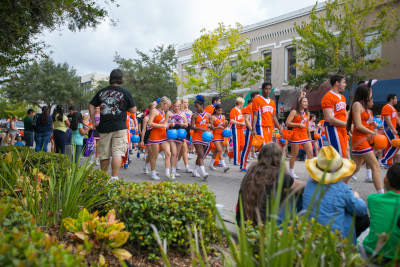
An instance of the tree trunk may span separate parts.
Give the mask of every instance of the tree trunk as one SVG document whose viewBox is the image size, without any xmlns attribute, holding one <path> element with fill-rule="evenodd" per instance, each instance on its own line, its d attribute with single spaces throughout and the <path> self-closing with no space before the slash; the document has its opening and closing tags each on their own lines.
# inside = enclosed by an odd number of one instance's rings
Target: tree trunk
<svg viewBox="0 0 400 267">
<path fill-rule="evenodd" d="M 354 74 L 351 74 L 348 82 L 349 90 L 349 101 L 348 105 L 350 106 L 353 100 L 354 92 L 353 88 L 354 84 L 355 76 Z"/>
</svg>

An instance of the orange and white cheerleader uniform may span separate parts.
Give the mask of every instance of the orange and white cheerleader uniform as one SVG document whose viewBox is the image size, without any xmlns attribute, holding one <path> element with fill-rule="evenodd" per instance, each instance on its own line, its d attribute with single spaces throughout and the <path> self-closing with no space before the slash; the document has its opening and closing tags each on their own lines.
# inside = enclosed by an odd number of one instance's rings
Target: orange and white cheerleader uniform
<svg viewBox="0 0 400 267">
<path fill-rule="evenodd" d="M 149 144 L 159 144 L 164 142 L 167 141 L 166 129 L 163 127 L 154 127 L 151 131 L 148 141 Z M 158 124 L 163 125 L 165 122 L 165 113 L 162 111 L 158 109 L 155 109 L 160 113 L 154 118 L 153 122 L 156 124 Z"/>
<path fill-rule="evenodd" d="M 240 163 L 240 154 L 244 147 L 244 131 L 243 133 L 244 126 L 242 125 L 235 124 L 231 124 L 232 135 L 233 147 L 233 159 L 234 165 L 239 165 Z M 235 107 L 231 109 L 229 118 L 234 120 L 238 122 L 244 122 L 244 117 L 241 110 Z"/>
<path fill-rule="evenodd" d="M 346 158 L 346 153 L 348 141 L 347 131 L 345 126 L 339 126 L 331 125 L 326 120 L 324 124 L 325 128 L 325 134 L 329 145 L 333 146 L 338 153 L 344 158 Z M 347 121 L 346 104 L 346 100 L 344 96 L 336 93 L 332 91 L 328 91 L 322 99 L 321 102 L 322 109 L 333 109 L 332 116 L 337 119 L 345 122 Z"/>
<path fill-rule="evenodd" d="M 373 150 L 368 141 L 371 135 L 363 132 L 359 130 L 354 127 L 352 136 L 351 140 L 352 148 L 352 153 L 355 155 L 363 155 L 368 153 L 373 152 Z M 370 130 L 374 129 L 373 121 L 373 117 L 368 110 L 369 109 L 365 109 L 363 113 L 362 111 L 361 117 L 362 125 Z M 354 115 L 353 117 L 353 122 L 354 120 Z"/>
<path fill-rule="evenodd" d="M 178 130 L 179 129 L 183 129 L 183 128 L 180 124 L 184 122 L 183 117 L 184 116 L 185 116 L 183 112 L 176 114 L 175 113 L 171 111 L 171 113 L 174 115 L 170 117 L 168 121 L 169 123 L 173 123 L 176 124 L 172 127 L 170 127 L 170 129 L 174 129 Z M 181 144 L 183 143 L 183 140 L 175 139 L 168 139 L 169 142 L 173 142 Z"/>
<path fill-rule="evenodd" d="M 250 129 L 249 129 L 246 127 L 244 139 L 244 145 L 243 149 L 241 153 L 241 158 L 244 160 L 241 160 L 240 165 L 240 169 L 242 170 L 246 170 L 247 166 L 247 162 L 248 156 L 250 152 L 252 144 L 252 137 Z M 249 114 L 249 119 L 250 125 L 252 125 L 253 119 L 253 112 L 252 103 L 249 103 L 246 108 L 243 108 L 242 111 L 243 114 Z"/>
<path fill-rule="evenodd" d="M 221 129 L 216 129 L 214 130 L 213 131 L 213 139 L 212 141 L 213 143 L 218 142 L 223 142 L 224 140 L 222 133 L 224 131 Z M 224 127 L 225 123 L 225 121 L 222 117 L 222 115 L 218 116 L 216 115 L 212 115 L 216 118 L 213 124 L 213 127 Z"/>
<path fill-rule="evenodd" d="M 268 98 L 264 98 L 263 96 L 259 96 L 254 99 L 252 105 L 252 111 L 258 113 L 256 124 L 256 134 L 262 136 L 264 140 L 264 144 L 268 143 L 272 141 L 272 137 L 274 126 L 273 117 L 276 112 L 276 108 L 275 103 L 272 99 Z"/>
<path fill-rule="evenodd" d="M 290 141 L 291 144 L 302 144 L 310 141 L 309 137 L 307 133 L 307 127 L 302 128 L 298 127 L 293 127 L 292 131 L 293 133 L 292 138 Z M 293 118 L 292 123 L 303 124 L 307 125 L 309 119 L 306 113 L 307 112 L 303 112 L 302 114 L 303 116 L 302 118 L 300 114 L 298 114 Z"/>
<path fill-rule="evenodd" d="M 207 126 L 209 122 L 209 120 L 207 117 L 206 112 L 201 113 L 203 114 L 197 113 L 198 115 L 196 118 L 194 127 L 199 128 L 207 129 L 208 128 Z M 208 145 L 208 143 L 203 141 L 202 138 L 203 131 L 199 130 L 194 130 L 193 137 L 193 144 L 200 144 L 206 146 Z"/>
<path fill-rule="evenodd" d="M 385 117 L 390 117 L 390 119 L 395 130 L 397 127 L 397 110 L 392 106 L 388 104 L 387 104 L 382 108 L 381 115 L 382 119 L 384 128 L 384 133 L 388 140 L 388 145 L 386 149 L 385 148 L 385 153 L 381 160 L 381 163 L 390 166 L 392 165 L 394 156 L 398 153 L 400 147 L 392 147 L 391 145 L 391 141 L 399 137 L 398 135 L 394 135 L 386 122 Z"/>
</svg>

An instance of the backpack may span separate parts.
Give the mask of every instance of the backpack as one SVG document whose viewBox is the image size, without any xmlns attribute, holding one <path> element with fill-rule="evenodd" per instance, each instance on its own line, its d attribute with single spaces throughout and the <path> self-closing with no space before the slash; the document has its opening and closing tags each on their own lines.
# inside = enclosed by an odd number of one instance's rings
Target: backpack
<svg viewBox="0 0 400 267">
<path fill-rule="evenodd" d="M 34 130 L 36 129 L 38 118 L 37 114 L 35 114 L 33 118 L 32 124 L 31 125 Z"/>
</svg>

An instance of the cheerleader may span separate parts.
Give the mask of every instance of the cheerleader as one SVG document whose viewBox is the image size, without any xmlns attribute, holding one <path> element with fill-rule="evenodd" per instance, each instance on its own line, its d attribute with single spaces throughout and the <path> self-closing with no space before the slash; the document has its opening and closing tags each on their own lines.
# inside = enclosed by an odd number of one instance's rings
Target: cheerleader
<svg viewBox="0 0 400 267">
<path fill-rule="evenodd" d="M 208 173 L 206 173 L 204 165 L 204 160 L 203 158 L 205 150 L 208 144 L 202 140 L 202 134 L 207 131 L 209 131 L 210 114 L 204 111 L 204 105 L 205 99 L 200 95 L 196 95 L 195 105 L 196 113 L 192 116 L 191 121 L 191 127 L 194 131 L 193 136 L 193 144 L 195 148 L 197 155 L 196 164 L 192 173 L 193 177 L 201 177 L 197 170 L 200 169 L 203 179 L 208 179 Z"/>
<path fill-rule="evenodd" d="M 173 103 L 173 109 L 172 111 L 168 111 L 167 114 L 168 121 L 170 125 L 170 129 L 183 129 L 188 127 L 188 123 L 187 122 L 185 113 L 181 111 L 181 101 L 176 99 Z M 175 179 L 175 177 L 179 177 L 180 176 L 176 171 L 177 164 L 178 160 L 178 155 L 180 154 L 182 146 L 184 142 L 183 140 L 177 140 L 179 139 L 171 140 L 173 139 L 168 139 L 170 145 L 171 157 L 171 179 Z"/>
<path fill-rule="evenodd" d="M 188 127 L 186 128 L 187 134 L 187 135 L 182 145 L 182 148 L 180 153 L 179 156 L 177 167 L 178 170 L 179 168 L 178 166 L 180 161 L 182 157 L 185 165 L 185 169 L 186 173 L 192 173 L 193 170 L 191 170 L 188 161 L 188 159 L 192 159 L 189 155 L 190 132 L 190 127 L 189 123 L 191 122 L 191 118 L 193 114 L 191 110 L 187 107 L 189 107 L 189 101 L 187 98 L 183 98 L 182 103 L 181 110 L 185 113 L 186 119 L 188 123 Z"/>
<path fill-rule="evenodd" d="M 296 159 L 298 155 L 300 144 L 304 149 L 308 159 L 312 159 L 313 155 L 311 141 L 309 122 L 308 101 L 306 97 L 302 96 L 297 102 L 296 109 L 291 111 L 288 117 L 286 122 L 287 126 L 293 128 L 293 132 L 292 139 L 290 142 L 291 147 L 290 170 L 290 175 L 294 178 L 298 179 L 299 178 L 294 172 L 294 167 Z"/>
<path fill-rule="evenodd" d="M 351 130 L 353 123 L 354 125 L 353 133 L 351 139 L 353 160 L 356 164 L 356 168 L 355 173 L 357 173 L 365 160 L 366 164 L 372 169 L 372 179 L 375 187 L 378 193 L 384 193 L 380 175 L 380 167 L 373 150 L 367 140 L 377 134 L 374 129 L 377 125 L 373 121 L 373 117 L 368 110 L 373 106 L 372 90 L 367 84 L 361 84 L 357 86 L 347 121 L 347 131 Z"/>
<path fill-rule="evenodd" d="M 313 147 L 314 145 L 315 151 L 315 155 L 317 156 L 319 152 L 319 148 L 318 139 L 317 140 L 314 138 L 314 134 L 317 133 L 317 127 L 315 123 L 316 119 L 316 115 L 315 114 L 311 114 L 310 117 L 310 123 L 309 121 L 310 129 L 310 134 L 312 139 L 311 140 Z"/>
<path fill-rule="evenodd" d="M 223 158 L 222 149 L 222 144 L 224 140 L 222 133 L 222 131 L 226 128 L 228 123 L 225 121 L 225 117 L 222 113 L 222 106 L 219 104 L 217 104 L 214 109 L 213 114 L 211 117 L 210 122 L 211 128 L 213 131 L 213 142 L 215 147 L 213 152 L 212 157 L 209 168 L 214 171 L 217 170 L 214 166 L 214 162 L 215 162 L 217 156 L 218 156 L 224 172 L 228 171 L 231 167 L 226 166 L 225 162 Z"/>
<path fill-rule="evenodd" d="M 146 146 L 145 147 L 145 165 L 143 169 L 143 170 L 145 174 L 149 174 L 148 167 L 150 163 L 151 153 L 150 145 L 151 145 L 148 141 L 152 128 L 148 124 L 149 119 L 149 115 L 155 108 L 156 104 L 155 103 L 151 103 L 150 105 L 149 103 L 148 110 L 149 114 L 146 114 L 144 118 L 143 119 L 141 130 L 141 138 L 140 147 Z"/>
<path fill-rule="evenodd" d="M 168 179 L 170 179 L 170 145 L 167 140 L 166 131 L 169 127 L 171 125 L 167 123 L 166 117 L 166 113 L 171 105 L 171 101 L 165 96 L 157 100 L 156 108 L 151 111 L 149 117 L 148 124 L 152 129 L 147 143 L 151 144 L 150 152 L 151 156 L 150 158 L 151 172 L 151 179 L 156 180 L 160 179 L 157 175 L 155 170 L 157 155 L 158 157 L 159 147 L 164 151 L 165 157 L 164 159 L 165 163 L 165 174 Z"/>
</svg>

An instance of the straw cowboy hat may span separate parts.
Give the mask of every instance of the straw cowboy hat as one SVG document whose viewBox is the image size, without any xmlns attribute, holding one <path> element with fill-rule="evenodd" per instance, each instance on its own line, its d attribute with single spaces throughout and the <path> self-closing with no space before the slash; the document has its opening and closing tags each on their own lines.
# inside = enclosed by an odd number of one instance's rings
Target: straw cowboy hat
<svg viewBox="0 0 400 267">
<path fill-rule="evenodd" d="M 341 178 L 351 176 L 354 172 L 356 168 L 356 165 L 353 160 L 346 159 L 341 157 L 337 151 L 331 146 L 322 147 L 318 156 L 311 159 L 307 159 L 305 163 L 307 171 L 311 177 L 318 182 L 324 179 L 324 184 L 330 184 L 338 182 Z"/>
</svg>

